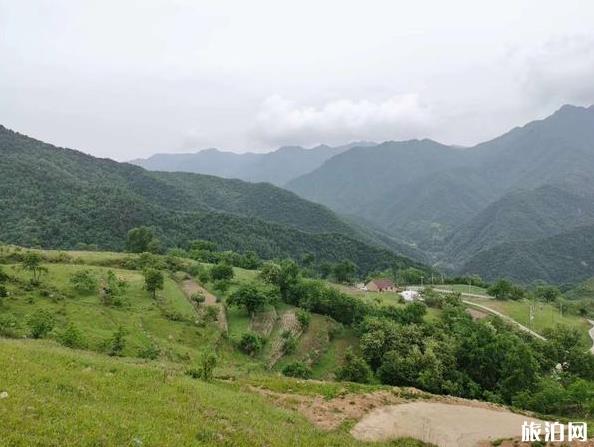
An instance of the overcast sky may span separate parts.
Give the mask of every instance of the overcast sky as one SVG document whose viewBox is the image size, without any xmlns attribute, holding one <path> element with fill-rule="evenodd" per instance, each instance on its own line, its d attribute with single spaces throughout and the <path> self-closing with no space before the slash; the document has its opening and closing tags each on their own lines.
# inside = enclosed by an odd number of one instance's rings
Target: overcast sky
<svg viewBox="0 0 594 447">
<path fill-rule="evenodd" d="M 428 137 L 447 143 L 469 145 L 495 136 L 514 126 L 547 115 L 566 102 L 584 106 L 594 103 L 594 2 L 589 0 L 407 1 L 292 0 L 208 1 L 46 0 L 0 0 L 0 124 L 52 143 L 123 161 L 160 152 L 187 152 L 210 147 L 236 151 L 267 151 L 282 145 L 340 144 L 356 140 L 382 140 Z"/>
</svg>

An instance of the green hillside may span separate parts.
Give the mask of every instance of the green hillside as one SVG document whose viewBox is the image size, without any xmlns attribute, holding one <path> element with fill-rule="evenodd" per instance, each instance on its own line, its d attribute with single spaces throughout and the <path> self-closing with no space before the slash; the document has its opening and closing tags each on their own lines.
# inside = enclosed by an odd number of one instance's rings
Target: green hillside
<svg viewBox="0 0 594 447">
<path fill-rule="evenodd" d="M 551 278 L 563 283 L 584 277 L 580 274 L 550 274 L 555 265 L 543 265 L 548 255 L 536 253 L 538 260 L 530 260 L 535 253 L 523 251 L 523 247 L 533 247 L 525 242 L 569 232 L 579 226 L 593 224 L 594 168 L 594 107 L 565 106 L 547 118 L 526 124 L 490 141 L 465 149 L 443 145 L 427 140 L 396 143 L 390 142 L 364 150 L 355 148 L 332 158 L 316 170 L 289 183 L 288 188 L 305 198 L 319 202 L 343 214 L 354 215 L 377 226 L 386 233 L 412 244 L 436 264 L 451 271 L 467 272 L 469 267 L 491 279 L 513 273 L 512 278 L 526 280 Z M 511 249 L 515 258 L 527 259 L 526 263 L 491 259 L 492 253 L 485 252 L 499 244 L 507 244 L 503 250 Z"/>
<path fill-rule="evenodd" d="M 487 280 L 494 280 L 500 277 L 505 277 L 518 282 L 526 283 L 539 280 L 549 283 L 565 284 L 579 282 L 594 275 L 594 225 L 585 226 L 557 235 L 532 241 L 506 242 L 479 253 L 471 258 L 462 266 L 461 271 L 471 274 L 478 274 Z"/>
<path fill-rule="evenodd" d="M 0 127 L 0 212 L 4 219 L 0 231 L 0 240 L 27 246 L 72 249 L 80 243 L 91 244 L 103 249 L 123 250 L 127 232 L 132 228 L 143 225 L 153 226 L 165 247 L 183 246 L 193 239 L 208 239 L 218 243 L 220 248 L 241 251 L 254 250 L 263 258 L 292 256 L 299 258 L 306 252 L 314 253 L 318 261 L 350 259 L 364 272 L 396 263 L 409 264 L 408 260 L 359 240 L 369 238 L 345 223 L 325 207 L 305 201 L 291 193 L 267 184 L 255 184 L 192 174 L 152 173 L 131 165 L 92 157 L 73 150 L 58 148 Z"/>
</svg>

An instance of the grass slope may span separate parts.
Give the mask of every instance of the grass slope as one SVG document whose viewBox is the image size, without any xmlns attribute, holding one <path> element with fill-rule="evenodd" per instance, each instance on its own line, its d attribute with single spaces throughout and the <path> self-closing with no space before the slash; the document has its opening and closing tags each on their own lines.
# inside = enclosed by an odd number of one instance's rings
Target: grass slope
<svg viewBox="0 0 594 447">
<path fill-rule="evenodd" d="M 316 429 L 297 413 L 275 407 L 256 394 L 243 391 L 236 386 L 218 381 L 207 383 L 184 376 L 174 365 L 109 358 L 96 354 L 65 349 L 46 341 L 0 340 L 0 364 L 11 366 L 0 370 L 0 389 L 8 393 L 8 397 L 0 401 L 0 414 L 3 424 L 0 446 L 183 446 L 225 445 L 242 446 L 361 446 L 366 444 L 355 440 L 343 430 L 327 433 Z"/>
</svg>

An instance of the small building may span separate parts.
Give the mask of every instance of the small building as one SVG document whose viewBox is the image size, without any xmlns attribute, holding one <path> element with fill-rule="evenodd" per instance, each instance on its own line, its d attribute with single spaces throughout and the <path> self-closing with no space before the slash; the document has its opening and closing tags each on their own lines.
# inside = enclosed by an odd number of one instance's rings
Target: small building
<svg viewBox="0 0 594 447">
<path fill-rule="evenodd" d="M 374 279 L 369 282 L 365 285 L 367 291 L 374 292 L 392 292 L 397 291 L 395 284 L 389 279 Z"/>
<path fill-rule="evenodd" d="M 412 290 L 405 290 L 401 292 L 400 293 L 400 294 L 403 298 L 405 301 L 410 302 L 421 299 L 420 298 L 420 294 L 418 291 Z"/>
</svg>

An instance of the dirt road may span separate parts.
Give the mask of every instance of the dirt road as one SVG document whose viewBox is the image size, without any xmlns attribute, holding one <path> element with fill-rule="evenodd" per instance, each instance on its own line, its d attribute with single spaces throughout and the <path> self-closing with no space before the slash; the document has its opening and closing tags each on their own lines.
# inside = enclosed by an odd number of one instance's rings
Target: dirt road
<svg viewBox="0 0 594 447">
<path fill-rule="evenodd" d="M 196 309 L 198 312 L 199 306 L 191 299 L 192 295 L 199 293 L 205 297 L 205 301 L 200 306 L 216 306 L 218 309 L 217 321 L 220 327 L 223 331 L 228 332 L 228 325 L 225 310 L 221 304 L 217 302 L 216 297 L 193 280 L 190 279 L 182 281 L 182 289 L 187 298 Z"/>
<path fill-rule="evenodd" d="M 594 353 L 594 321 L 590 320 L 588 320 L 588 324 L 589 322 L 592 326 L 589 333 L 592 340 L 592 348 L 591 346 L 590 351 L 593 355 Z"/>
<path fill-rule="evenodd" d="M 363 441 L 385 441 L 402 437 L 410 437 L 442 447 L 474 447 L 481 441 L 492 441 L 497 439 L 517 437 L 521 436 L 523 421 L 543 422 L 525 416 L 512 413 L 508 411 L 432 402 L 422 402 L 418 401 L 397 405 L 390 405 L 378 408 L 370 412 L 353 427 L 351 434 L 356 438 Z"/>
</svg>

